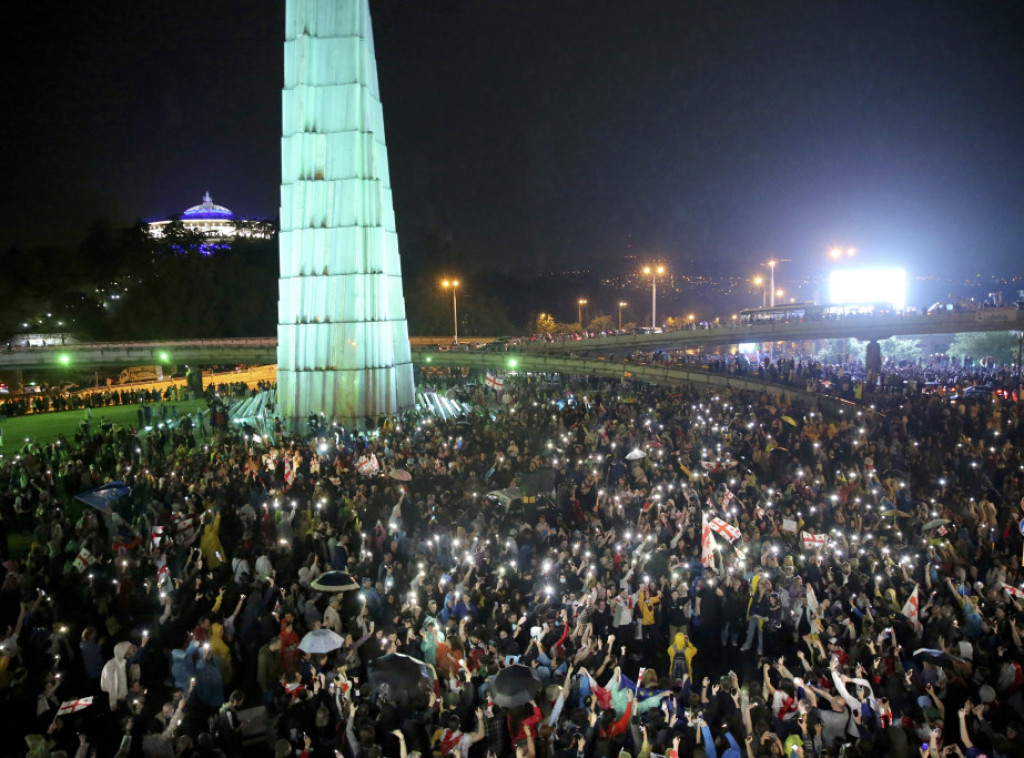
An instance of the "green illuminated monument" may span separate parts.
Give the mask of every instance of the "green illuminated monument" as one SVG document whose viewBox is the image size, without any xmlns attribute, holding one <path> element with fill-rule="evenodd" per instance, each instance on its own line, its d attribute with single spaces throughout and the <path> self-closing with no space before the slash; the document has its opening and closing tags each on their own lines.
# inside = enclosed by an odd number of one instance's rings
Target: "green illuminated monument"
<svg viewBox="0 0 1024 758">
<path fill-rule="evenodd" d="M 363 428 L 368 420 L 413 406 L 413 377 L 399 255 L 368 0 L 287 0 L 283 110 L 278 341 L 277 414 L 289 431 L 302 431 L 309 413 L 322 413 L 348 426 Z"/>
</svg>

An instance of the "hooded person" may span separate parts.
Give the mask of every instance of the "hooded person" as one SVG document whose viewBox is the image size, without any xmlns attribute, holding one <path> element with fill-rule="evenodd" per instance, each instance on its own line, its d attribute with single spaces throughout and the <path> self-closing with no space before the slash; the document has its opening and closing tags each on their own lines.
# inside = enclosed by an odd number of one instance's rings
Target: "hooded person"
<svg viewBox="0 0 1024 758">
<path fill-rule="evenodd" d="M 133 646 L 131 642 L 123 641 L 116 644 L 114 648 L 114 657 L 105 663 L 101 673 L 100 682 L 101 689 L 108 694 L 111 711 L 116 710 L 118 702 L 127 696 L 129 683 L 128 660 Z"/>
<path fill-rule="evenodd" d="M 676 632 L 673 643 L 668 649 L 670 664 L 671 677 L 673 681 L 681 682 L 685 674 L 693 682 L 692 661 L 697 652 L 697 648 L 684 632 Z"/>
<path fill-rule="evenodd" d="M 207 524 L 200 539 L 200 549 L 203 555 L 205 565 L 212 571 L 225 562 L 225 553 L 219 535 L 221 516 L 217 511 L 211 522 Z"/>
</svg>

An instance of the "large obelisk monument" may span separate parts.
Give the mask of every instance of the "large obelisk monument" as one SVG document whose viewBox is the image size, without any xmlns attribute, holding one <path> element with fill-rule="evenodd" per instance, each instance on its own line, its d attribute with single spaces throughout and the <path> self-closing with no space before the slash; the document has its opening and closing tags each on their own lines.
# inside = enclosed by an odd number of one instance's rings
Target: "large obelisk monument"
<svg viewBox="0 0 1024 758">
<path fill-rule="evenodd" d="M 413 405 L 413 377 L 399 255 L 368 0 L 287 0 L 283 111 L 278 340 L 277 415 L 290 432 L 303 431 L 309 414 L 322 412 L 348 426 L 361 428 L 382 414 L 396 413 Z"/>
</svg>

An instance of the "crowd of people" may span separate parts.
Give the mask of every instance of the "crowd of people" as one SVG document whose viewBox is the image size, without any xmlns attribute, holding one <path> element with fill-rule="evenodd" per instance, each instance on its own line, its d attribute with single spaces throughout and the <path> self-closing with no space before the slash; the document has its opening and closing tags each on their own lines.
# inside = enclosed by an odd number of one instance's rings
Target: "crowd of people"
<svg viewBox="0 0 1024 758">
<path fill-rule="evenodd" d="M 687 353 L 681 350 L 634 353 L 628 355 L 631 363 L 676 366 L 744 377 L 755 377 L 760 380 L 852 401 L 871 400 L 880 394 L 910 397 L 925 394 L 938 394 L 959 397 L 965 393 L 991 396 L 997 394 L 1012 399 L 1019 379 L 1015 367 L 989 363 L 978 363 L 941 356 L 928 360 L 895 362 L 887 361 L 879 372 L 866 369 L 862 361 L 828 362 L 808 356 L 784 355 L 774 359 L 769 355 Z"/>
<path fill-rule="evenodd" d="M 413 411 L 360 435 L 322 419 L 307 438 L 265 438 L 229 427 L 202 439 L 188 426 L 169 424 L 144 435 L 128 427 L 95 428 L 78 444 L 33 445 L 0 461 L 0 513 L 8 524 L 17 497 L 29 497 L 34 515 L 31 549 L 16 560 L 4 548 L 0 594 L 0 691 L 3 725 L 5 755 L 237 756 L 257 750 L 297 756 L 648 756 L 1016 756 L 1024 753 L 1024 667 L 1020 507 L 1024 492 L 1023 415 L 1009 399 L 965 403 L 927 394 L 886 395 L 873 405 L 827 417 L 814 405 L 762 394 L 659 387 L 598 379 L 506 376 L 504 401 L 447 421 Z M 421 697 L 378 675 L 392 653 L 420 660 Z M 74 494 L 114 481 L 123 483 L 118 499 L 76 508 Z M 323 591 L 320 580 L 341 571 L 355 580 L 346 591 Z M 307 653 L 309 639 L 332 638 L 338 647 Z"/>
<path fill-rule="evenodd" d="M 44 391 L 0 397 L 0 419 L 34 413 L 58 412 L 75 410 L 96 409 L 113 406 L 157 404 L 163 402 L 180 402 L 193 398 L 195 394 L 183 382 L 159 388 L 149 387 L 142 388 L 127 386 L 122 388 L 102 387 L 70 390 L 57 387 Z M 245 395 L 252 389 L 244 382 L 226 382 L 208 385 L 208 393 L 229 397 Z M 270 384 L 262 380 L 254 389 L 259 392 L 270 388 Z"/>
</svg>

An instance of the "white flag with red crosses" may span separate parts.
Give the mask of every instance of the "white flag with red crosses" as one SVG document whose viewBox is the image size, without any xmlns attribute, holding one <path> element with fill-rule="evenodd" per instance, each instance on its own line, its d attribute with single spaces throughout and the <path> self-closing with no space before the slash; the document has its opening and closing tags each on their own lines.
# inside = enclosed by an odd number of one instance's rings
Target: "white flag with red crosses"
<svg viewBox="0 0 1024 758">
<path fill-rule="evenodd" d="M 59 708 L 57 715 L 60 716 L 72 714 L 92 705 L 94 697 L 90 696 L 89 697 L 81 698 L 75 700 L 63 702 Z"/>
<path fill-rule="evenodd" d="M 712 530 L 731 542 L 735 542 L 741 535 L 740 529 L 728 523 L 719 517 L 714 517 L 708 522 Z"/>
</svg>

